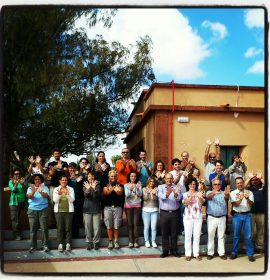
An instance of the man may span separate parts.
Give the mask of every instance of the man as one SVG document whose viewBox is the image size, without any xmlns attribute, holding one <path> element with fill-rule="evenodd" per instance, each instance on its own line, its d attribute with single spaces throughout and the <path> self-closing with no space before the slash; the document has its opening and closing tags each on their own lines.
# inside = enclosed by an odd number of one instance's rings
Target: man
<svg viewBox="0 0 270 280">
<path fill-rule="evenodd" d="M 180 183 L 180 179 L 184 174 L 185 173 L 182 169 L 181 171 L 181 162 L 178 158 L 174 158 L 172 161 L 173 170 L 169 172 L 169 173 L 173 175 L 173 182 L 181 191 L 183 194 L 186 190 L 185 185 Z M 183 215 L 185 207 L 185 206 L 182 202 L 182 200 L 180 200 L 179 214 L 179 233 L 178 231 L 179 236 L 183 234 L 184 232 Z"/>
<path fill-rule="evenodd" d="M 146 159 L 147 154 L 145 150 L 141 150 L 139 154 L 139 156 L 140 160 L 136 162 L 136 167 L 139 180 L 141 183 L 142 187 L 145 187 L 147 182 L 147 180 L 152 173 L 153 164 L 151 161 L 147 162 Z"/>
<path fill-rule="evenodd" d="M 215 140 L 212 144 L 212 141 L 209 139 L 206 141 L 207 145 L 205 152 L 204 159 L 205 171 L 204 169 L 205 182 L 206 186 L 210 186 L 209 175 L 214 172 L 215 168 L 215 161 L 220 159 L 220 155 L 221 155 L 220 151 L 219 140 L 218 138 L 215 138 Z M 215 152 L 210 152 L 210 148 L 213 143 L 215 146 Z"/>
<path fill-rule="evenodd" d="M 252 209 L 252 234 L 254 241 L 255 252 L 262 253 L 264 252 L 264 232 L 265 222 L 266 202 L 267 192 L 264 186 L 264 180 L 262 179 L 262 175 L 259 171 L 256 176 L 252 173 L 249 174 L 249 178 L 246 180 L 245 185 L 253 194 L 254 196 L 254 203 Z"/>
<path fill-rule="evenodd" d="M 165 184 L 158 186 L 158 194 L 160 210 L 160 221 L 162 237 L 162 253 L 159 257 L 164 258 L 168 256 L 170 251 L 171 255 L 178 257 L 181 257 L 177 249 L 177 235 L 179 223 L 178 215 L 179 211 L 179 206 L 180 206 L 179 202 L 182 197 L 182 193 L 180 192 L 180 188 L 173 184 L 173 175 L 168 172 L 165 176 Z M 170 244 L 169 241 L 169 236 L 170 238 Z"/>
<path fill-rule="evenodd" d="M 180 169 L 184 171 L 189 171 L 193 168 L 197 168 L 198 170 L 198 168 L 195 164 L 196 159 L 194 157 L 190 159 L 189 158 L 189 153 L 187 151 L 183 151 L 181 154 L 181 162 L 180 160 L 181 164 Z"/>
<path fill-rule="evenodd" d="M 134 160 L 129 158 L 129 151 L 127 148 L 123 148 L 121 154 L 121 159 L 116 161 L 116 170 L 118 175 L 117 180 L 118 180 L 117 183 L 123 185 L 127 183 L 127 178 L 128 174 L 132 171 L 136 171 L 136 164 Z"/>
<path fill-rule="evenodd" d="M 54 228 L 56 224 L 55 217 L 52 205 L 53 205 L 53 193 L 55 188 L 59 186 L 59 180 L 61 175 L 68 171 L 68 166 L 67 162 L 61 160 L 61 152 L 59 149 L 55 148 L 53 151 L 53 161 L 52 161 L 48 163 L 49 173 L 50 178 L 51 176 L 50 185 L 50 195 L 51 203 L 49 203 L 49 211 L 51 219 L 52 219 L 50 225 L 51 228 Z"/>
<path fill-rule="evenodd" d="M 232 252 L 230 258 L 232 260 L 236 259 L 238 254 L 238 248 L 242 230 L 243 230 L 246 248 L 246 253 L 250 262 L 254 262 L 255 260 L 254 255 L 253 257 L 254 252 L 254 248 L 252 240 L 251 210 L 254 202 L 254 197 L 252 192 L 244 189 L 244 181 L 242 177 L 237 177 L 235 180 L 235 185 L 237 189 L 230 193 L 230 198 L 233 208 L 232 227 L 233 225 L 233 245 Z"/>
<path fill-rule="evenodd" d="M 214 172 L 209 175 L 209 180 L 211 188 L 212 190 L 212 186 L 211 184 L 214 178 L 217 178 L 221 180 L 222 182 L 221 190 L 224 191 L 229 182 L 227 174 L 224 172 L 223 171 L 223 165 L 224 167 L 223 161 L 219 160 L 216 160 L 215 163 L 215 168 Z"/>
<path fill-rule="evenodd" d="M 215 234 L 217 229 L 218 241 L 218 254 L 222 260 L 226 260 L 227 258 L 225 254 L 225 236 L 226 224 L 227 206 L 227 202 L 229 198 L 230 192 L 230 188 L 228 185 L 225 190 L 226 191 L 221 191 L 221 187 L 222 181 L 219 179 L 214 179 L 212 183 L 213 189 L 206 193 L 207 205 L 207 218 L 208 240 L 208 248 L 207 259 L 210 260 L 214 257 Z"/>
</svg>

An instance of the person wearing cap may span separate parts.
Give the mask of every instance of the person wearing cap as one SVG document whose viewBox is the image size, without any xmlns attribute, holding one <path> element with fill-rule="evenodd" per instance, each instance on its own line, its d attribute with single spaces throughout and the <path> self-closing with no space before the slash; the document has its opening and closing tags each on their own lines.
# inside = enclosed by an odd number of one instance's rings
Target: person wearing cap
<svg viewBox="0 0 270 280">
<path fill-rule="evenodd" d="M 170 254 L 177 257 L 180 257 L 177 247 L 177 236 L 179 224 L 179 217 L 178 219 L 180 203 L 178 202 L 182 199 L 182 194 L 179 187 L 176 186 L 173 182 L 173 175 L 168 172 L 165 176 L 165 184 L 159 185 L 158 188 L 158 195 L 160 211 L 160 222 L 162 238 L 162 254 L 160 255 L 161 259 L 166 257 Z"/>
<path fill-rule="evenodd" d="M 48 243 L 48 208 L 49 192 L 49 188 L 44 185 L 44 176 L 41 174 L 34 174 L 31 179 L 31 182 L 27 190 L 28 203 L 29 205 L 27 214 L 28 214 L 29 223 L 30 229 L 30 247 L 29 252 L 32 253 L 37 249 L 37 233 L 40 224 L 42 239 L 42 245 L 45 252 L 49 252 Z"/>
<path fill-rule="evenodd" d="M 265 220 L 266 206 L 266 202 L 267 192 L 265 187 L 264 186 L 264 179 L 263 181 L 261 172 L 257 172 L 256 176 L 251 172 L 250 171 L 248 178 L 245 183 L 245 187 L 251 191 L 253 193 L 254 197 L 254 203 L 252 209 L 252 232 L 254 243 L 255 251 L 258 253 L 263 253 L 264 251 L 264 236 Z"/>
<path fill-rule="evenodd" d="M 235 180 L 236 189 L 230 193 L 230 200 L 232 204 L 233 208 L 232 226 L 233 228 L 233 245 L 231 254 L 230 259 L 233 260 L 237 258 L 238 254 L 238 249 L 242 230 L 243 231 L 246 248 L 246 253 L 250 262 L 255 262 L 254 253 L 254 247 L 252 239 L 252 234 L 251 213 L 251 209 L 254 203 L 254 196 L 252 192 L 248 190 L 245 190 L 244 186 L 244 182 L 242 177 L 237 177 Z"/>
<path fill-rule="evenodd" d="M 221 156 L 220 148 L 219 143 L 219 139 L 217 138 L 216 137 L 213 143 L 209 138 L 206 142 L 207 144 L 207 145 L 204 156 L 204 172 L 205 182 L 206 186 L 210 186 L 210 183 L 209 178 L 210 174 L 214 172 L 215 170 L 215 162 L 216 160 L 220 160 Z M 215 152 L 210 152 L 210 149 L 212 144 L 214 144 L 215 148 Z"/>
</svg>

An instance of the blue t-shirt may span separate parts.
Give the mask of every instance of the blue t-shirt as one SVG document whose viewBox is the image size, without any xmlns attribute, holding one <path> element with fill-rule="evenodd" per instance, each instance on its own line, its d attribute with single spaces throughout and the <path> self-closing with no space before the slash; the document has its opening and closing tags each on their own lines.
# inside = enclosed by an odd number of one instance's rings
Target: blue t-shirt
<svg viewBox="0 0 270 280">
<path fill-rule="evenodd" d="M 39 192 L 35 192 L 33 197 L 28 199 L 29 209 L 33 210 L 38 211 L 42 210 L 48 207 L 48 197 L 43 197 L 42 196 Z M 50 193 L 48 187 L 46 186 L 43 187 L 43 192 L 46 192 L 48 195 L 49 196 Z M 32 189 L 29 187 L 28 186 L 27 193 L 28 194 L 32 192 Z"/>
<path fill-rule="evenodd" d="M 226 216 L 227 214 L 227 202 L 223 191 L 220 191 L 220 192 L 213 196 L 212 199 L 207 199 L 207 214 L 209 215 L 216 216 Z M 206 193 L 206 197 L 211 193 L 214 191 L 209 191 Z"/>
<path fill-rule="evenodd" d="M 149 175 L 145 166 L 144 165 L 141 169 L 141 174 L 140 172 L 139 180 L 141 183 L 143 187 L 145 187 L 147 183 L 148 177 L 149 179 Z M 153 165 L 151 161 L 149 162 L 145 162 L 145 161 L 142 163 L 147 164 L 147 165 L 150 170 L 152 169 Z M 142 161 L 137 161 L 136 164 L 136 168 L 137 170 L 141 168 L 139 167 Z"/>
<path fill-rule="evenodd" d="M 227 185 L 225 178 L 225 175 L 223 174 L 222 173 L 219 177 L 219 178 L 222 182 L 221 190 L 224 191 Z M 217 175 L 217 174 L 215 171 L 213 174 L 212 172 L 209 176 L 209 180 L 211 188 L 212 191 L 212 181 Z"/>
</svg>

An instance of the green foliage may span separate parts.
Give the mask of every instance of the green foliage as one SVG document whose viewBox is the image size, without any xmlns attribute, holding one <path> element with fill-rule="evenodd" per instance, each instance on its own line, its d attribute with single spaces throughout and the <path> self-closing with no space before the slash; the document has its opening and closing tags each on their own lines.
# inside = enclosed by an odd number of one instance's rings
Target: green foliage
<svg viewBox="0 0 270 280">
<path fill-rule="evenodd" d="M 122 133 L 126 126 L 127 113 L 124 104 L 138 91 L 141 86 L 152 82 L 148 78 L 152 74 L 151 40 L 148 36 L 138 39 L 133 46 L 126 47 L 118 42 L 108 43 L 101 35 L 90 41 L 84 30 L 76 30 L 73 23 L 83 15 L 87 16 L 89 26 L 93 26 L 97 21 L 101 21 L 105 26 L 110 27 L 113 18 L 118 12 L 114 9 L 96 9 L 54 6 L 54 7 L 10 7 L 3 7 L 4 53 L 4 77 L 3 81 L 4 103 L 4 135 L 5 149 L 12 151 L 16 150 L 23 157 L 33 154 L 39 154 L 44 157 L 49 156 L 54 147 L 61 148 L 63 155 L 71 153 L 78 155 L 86 154 L 98 147 L 102 147 L 114 143 L 118 133 Z"/>
<path fill-rule="evenodd" d="M 116 161 L 120 159 L 121 159 L 121 155 L 113 155 L 111 158 L 112 164 L 115 166 Z"/>
</svg>

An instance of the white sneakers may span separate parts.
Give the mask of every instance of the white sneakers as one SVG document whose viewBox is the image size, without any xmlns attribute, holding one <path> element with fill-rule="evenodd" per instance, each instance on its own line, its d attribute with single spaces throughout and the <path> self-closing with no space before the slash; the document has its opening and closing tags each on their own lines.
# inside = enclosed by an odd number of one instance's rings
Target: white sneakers
<svg viewBox="0 0 270 280">
<path fill-rule="evenodd" d="M 145 243 L 145 247 L 150 248 L 151 246 L 149 241 L 146 241 Z M 152 241 L 152 246 L 153 248 L 157 248 L 158 247 L 155 241 Z"/>
<path fill-rule="evenodd" d="M 150 248 L 151 246 L 149 242 L 150 241 L 146 241 L 145 243 L 145 247 Z"/>
<path fill-rule="evenodd" d="M 63 244 L 59 244 L 58 249 L 59 252 L 63 252 L 64 251 L 63 246 Z M 71 251 L 71 247 L 70 243 L 67 243 L 66 246 L 66 251 Z"/>
<path fill-rule="evenodd" d="M 63 244 L 59 244 L 58 249 L 59 252 L 63 252 Z"/>
<path fill-rule="evenodd" d="M 71 251 L 71 247 L 70 243 L 67 243 L 66 246 L 66 251 Z"/>
</svg>

